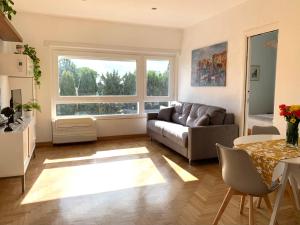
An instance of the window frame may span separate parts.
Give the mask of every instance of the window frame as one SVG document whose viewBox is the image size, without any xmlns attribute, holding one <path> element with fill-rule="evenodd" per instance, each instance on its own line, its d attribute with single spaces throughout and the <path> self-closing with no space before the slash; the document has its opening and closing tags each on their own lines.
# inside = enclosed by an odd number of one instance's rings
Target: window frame
<svg viewBox="0 0 300 225">
<path fill-rule="evenodd" d="M 173 101 L 175 97 L 175 62 L 176 54 L 156 54 L 134 53 L 126 52 L 104 51 L 94 51 L 90 49 L 62 49 L 52 49 L 52 77 L 51 75 L 52 83 L 52 99 L 51 108 L 52 118 L 59 118 L 90 117 L 106 119 L 123 118 L 129 118 L 144 117 L 147 115 L 144 111 L 144 102 L 150 102 Z M 59 92 L 58 59 L 59 56 L 66 56 L 66 57 L 82 59 L 105 60 L 105 59 L 114 61 L 115 60 L 123 61 L 130 60 L 128 61 L 136 60 L 136 94 L 129 96 L 121 95 L 99 96 L 60 96 Z M 137 114 L 119 114 L 97 115 L 84 115 L 62 116 L 57 116 L 56 111 L 56 104 L 71 104 L 75 103 L 137 103 Z M 146 66 L 147 60 L 170 60 L 170 72 L 169 79 L 168 96 L 147 96 L 147 68 Z"/>
<path fill-rule="evenodd" d="M 145 56 L 144 59 L 144 101 L 149 102 L 154 102 L 171 101 L 174 95 L 174 87 L 172 87 L 174 83 L 174 67 L 175 67 L 174 63 L 174 59 L 170 57 L 162 56 L 155 56 L 151 55 L 153 56 Z M 147 80 L 148 82 L 147 75 L 147 60 L 160 61 L 168 60 L 170 64 L 169 78 L 168 81 L 168 96 L 148 96 L 147 93 Z M 156 100 L 159 99 L 159 101 Z"/>
</svg>

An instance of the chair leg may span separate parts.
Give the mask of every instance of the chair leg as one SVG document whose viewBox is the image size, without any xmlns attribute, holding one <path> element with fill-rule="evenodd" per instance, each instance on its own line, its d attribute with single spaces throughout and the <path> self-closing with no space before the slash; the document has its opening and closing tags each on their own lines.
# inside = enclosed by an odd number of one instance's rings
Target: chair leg
<svg viewBox="0 0 300 225">
<path fill-rule="evenodd" d="M 297 193 L 297 184 L 295 182 L 294 178 L 289 178 L 289 183 L 288 181 L 287 186 L 286 188 L 289 196 L 295 208 L 295 209 L 300 210 L 299 195 L 299 193 Z"/>
<path fill-rule="evenodd" d="M 218 212 L 213 222 L 213 225 L 217 225 L 222 215 L 225 210 L 235 191 L 230 187 L 228 190 L 226 195 Z"/>
<path fill-rule="evenodd" d="M 269 198 L 267 194 L 266 196 L 263 197 L 267 207 L 271 214 L 272 214 L 273 210 L 273 207 L 272 206 Z M 278 225 L 277 219 L 275 222 L 276 225 Z"/>
<path fill-rule="evenodd" d="M 254 225 L 254 213 L 253 200 L 253 196 L 250 196 L 250 200 L 249 211 L 249 225 Z"/>
<path fill-rule="evenodd" d="M 261 208 L 262 197 L 259 197 L 256 205 L 257 208 Z"/>
<path fill-rule="evenodd" d="M 246 196 L 244 195 L 241 196 L 240 207 L 240 214 L 244 214 L 243 213 L 245 202 L 245 200 Z"/>
</svg>

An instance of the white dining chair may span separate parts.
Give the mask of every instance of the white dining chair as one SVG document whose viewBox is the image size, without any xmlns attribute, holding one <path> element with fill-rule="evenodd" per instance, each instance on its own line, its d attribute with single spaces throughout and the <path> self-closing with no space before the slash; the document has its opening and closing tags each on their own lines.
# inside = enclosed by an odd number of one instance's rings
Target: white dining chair
<svg viewBox="0 0 300 225">
<path fill-rule="evenodd" d="M 260 126 L 254 125 L 252 128 L 252 135 L 269 135 L 267 134 L 274 135 L 280 135 L 279 129 L 274 126 Z M 259 198 L 257 202 L 256 207 L 259 208 L 261 207 L 262 198 Z"/>
<path fill-rule="evenodd" d="M 225 147 L 217 143 L 217 151 L 219 159 L 220 164 L 222 169 L 222 177 L 224 181 L 229 187 L 228 191 L 218 212 L 213 222 L 213 225 L 217 225 L 229 202 L 233 195 L 250 196 L 249 219 L 249 224 L 254 225 L 254 216 L 253 197 L 262 197 L 265 201 L 267 206 L 272 214 L 272 206 L 269 199 L 268 194 L 276 190 L 279 184 L 273 186 L 269 188 L 263 181 L 255 166 L 254 166 L 250 157 L 246 151 L 241 150 L 237 150 L 230 148 Z M 240 214 L 244 213 L 243 212 L 244 202 L 242 202 L 240 206 Z"/>
<path fill-rule="evenodd" d="M 280 133 L 278 129 L 274 126 L 258 126 L 254 125 L 252 128 L 252 134 L 255 135 L 265 134 L 276 135 L 280 135 Z"/>
</svg>

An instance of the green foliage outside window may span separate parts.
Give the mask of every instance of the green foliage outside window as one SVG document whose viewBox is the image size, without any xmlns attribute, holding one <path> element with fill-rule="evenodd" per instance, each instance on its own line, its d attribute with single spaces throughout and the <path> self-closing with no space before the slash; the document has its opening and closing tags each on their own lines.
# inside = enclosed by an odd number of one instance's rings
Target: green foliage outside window
<svg viewBox="0 0 300 225">
<path fill-rule="evenodd" d="M 89 68 L 85 67 L 77 69 L 79 70 L 79 75 L 80 79 L 79 80 L 78 91 L 78 95 L 81 96 L 86 96 L 91 95 L 89 96 L 97 95 L 97 91 L 98 89 L 96 81 L 97 73 L 97 72 Z"/>
<path fill-rule="evenodd" d="M 168 71 L 162 73 L 155 71 L 151 71 L 151 70 L 147 72 L 147 95 L 150 96 L 168 96 Z"/>
<path fill-rule="evenodd" d="M 74 79 L 73 73 L 69 71 L 63 71 L 62 74 L 60 81 L 60 95 L 63 96 L 76 96 L 76 91 Z"/>
<path fill-rule="evenodd" d="M 99 74 L 93 69 L 86 67 L 77 67 L 70 59 L 61 57 L 58 62 L 60 95 L 63 96 L 105 96 L 136 95 L 136 72 L 128 72 L 121 76 L 117 70 L 103 74 Z M 80 104 L 62 104 L 57 106 L 57 115 L 94 115 L 117 114 L 128 114 L 137 113 L 137 103 L 113 103 L 109 104 L 107 103 L 103 104 L 97 103 L 84 103 Z M 147 71 L 147 96 L 168 96 L 169 70 L 162 73 L 155 71 Z M 147 110 L 157 110 L 158 105 L 155 103 L 147 103 Z"/>
</svg>

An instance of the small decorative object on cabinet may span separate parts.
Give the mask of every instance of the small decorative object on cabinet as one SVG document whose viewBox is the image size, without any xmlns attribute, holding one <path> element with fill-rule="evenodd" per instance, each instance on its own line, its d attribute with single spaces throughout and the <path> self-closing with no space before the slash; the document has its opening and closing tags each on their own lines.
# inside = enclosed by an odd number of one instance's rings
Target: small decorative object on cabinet
<svg viewBox="0 0 300 225">
<path fill-rule="evenodd" d="M 11 108 L 9 107 L 5 107 L 7 108 L 3 108 L 1 111 L 1 114 L 5 115 L 4 116 L 8 118 L 7 122 L 6 126 L 7 125 L 4 130 L 4 132 L 9 132 L 13 131 L 13 130 L 10 125 L 11 122 L 12 124 L 13 120 L 14 110 Z"/>
<path fill-rule="evenodd" d="M 41 112 L 41 108 L 39 104 L 34 100 L 29 102 L 28 102 L 25 104 L 20 104 L 16 106 L 16 109 L 19 110 L 23 110 L 24 112 L 24 117 L 27 118 L 31 118 L 33 115 L 33 111 L 34 109 L 39 111 L 40 112 Z"/>
<path fill-rule="evenodd" d="M 19 54 L 23 54 L 24 48 L 24 46 L 22 45 L 16 45 L 16 52 L 14 53 Z"/>
<path fill-rule="evenodd" d="M 286 141 L 287 146 L 292 147 L 296 147 L 297 149 L 298 145 L 299 135 L 298 128 L 300 120 L 300 105 L 294 105 L 288 106 L 283 104 L 279 106 L 280 110 L 280 115 L 285 117 L 285 118 L 287 122 Z"/>
</svg>

